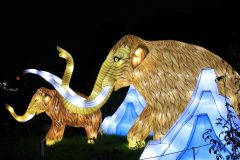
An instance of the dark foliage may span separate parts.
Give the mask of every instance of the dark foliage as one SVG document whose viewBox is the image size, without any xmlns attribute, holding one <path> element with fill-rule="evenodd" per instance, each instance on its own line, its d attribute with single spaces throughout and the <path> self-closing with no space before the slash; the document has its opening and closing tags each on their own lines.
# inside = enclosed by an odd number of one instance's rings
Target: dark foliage
<svg viewBox="0 0 240 160">
<path fill-rule="evenodd" d="M 226 147 L 230 145 L 231 150 L 231 154 L 230 154 L 225 157 L 227 160 L 232 159 L 237 160 L 235 159 L 240 159 L 240 151 L 239 153 L 240 147 L 240 127 L 239 125 L 235 123 L 234 119 L 236 119 L 240 117 L 236 117 L 233 113 L 233 106 L 231 105 L 226 101 L 225 105 L 227 109 L 227 120 L 221 119 L 223 118 L 218 118 L 216 121 L 217 126 L 221 126 L 222 130 L 218 135 L 220 140 L 223 141 L 224 139 L 224 144 L 213 138 L 213 132 L 210 128 L 204 133 L 202 137 L 206 142 L 209 141 L 211 145 L 209 149 L 209 153 L 211 154 L 215 154 L 217 160 L 222 159 L 224 159 L 223 155 L 221 154 L 221 150 L 222 151 L 226 152 Z M 237 76 L 235 79 L 235 84 L 238 89 L 236 93 L 236 95 L 238 94 L 240 87 L 239 88 L 240 80 Z M 217 81 L 223 81 L 226 89 L 225 80 L 225 75 L 216 78 Z M 226 96 L 226 91 L 225 93 L 225 98 Z"/>
</svg>

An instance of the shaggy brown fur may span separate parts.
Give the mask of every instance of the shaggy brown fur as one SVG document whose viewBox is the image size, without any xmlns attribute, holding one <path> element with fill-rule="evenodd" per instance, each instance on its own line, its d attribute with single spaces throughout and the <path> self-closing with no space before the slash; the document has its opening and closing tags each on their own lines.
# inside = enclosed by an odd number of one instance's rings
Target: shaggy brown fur
<svg viewBox="0 0 240 160">
<path fill-rule="evenodd" d="M 232 104 L 237 112 L 239 113 L 238 102 L 236 93 L 237 89 L 235 82 L 235 77 L 240 77 L 225 60 L 214 54 L 205 48 L 194 45 L 172 40 L 152 41 L 147 41 L 132 35 L 128 35 L 124 37 L 113 47 L 113 51 L 116 51 L 119 47 L 127 45 L 131 50 L 130 59 L 138 46 L 145 46 L 149 52 L 141 64 L 135 68 L 126 70 L 129 83 L 132 83 L 143 96 L 148 104 L 132 127 L 128 135 L 128 140 L 144 140 L 149 135 L 150 131 L 154 130 L 154 139 L 160 139 L 173 124 L 181 113 L 182 113 L 188 102 L 195 87 L 199 75 L 202 68 L 213 68 L 218 76 L 225 76 L 226 84 L 225 88 L 222 80 L 218 84 L 220 93 L 230 98 Z"/>
</svg>

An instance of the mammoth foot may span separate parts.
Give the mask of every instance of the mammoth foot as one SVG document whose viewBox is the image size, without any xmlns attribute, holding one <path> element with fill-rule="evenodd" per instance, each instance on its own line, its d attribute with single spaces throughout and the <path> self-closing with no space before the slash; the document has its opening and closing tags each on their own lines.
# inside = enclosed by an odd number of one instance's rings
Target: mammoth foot
<svg viewBox="0 0 240 160">
<path fill-rule="evenodd" d="M 53 140 L 46 139 L 46 145 L 49 146 L 53 145 L 57 142 L 54 140 Z"/>
<path fill-rule="evenodd" d="M 131 141 L 130 139 L 128 145 L 129 149 L 134 150 L 145 147 L 146 144 L 144 140 L 142 140 L 132 139 Z"/>
<path fill-rule="evenodd" d="M 87 142 L 89 144 L 95 144 L 96 140 L 95 138 L 89 138 Z"/>
<path fill-rule="evenodd" d="M 54 145 L 56 143 L 61 141 L 62 140 L 62 136 L 61 138 L 50 139 L 46 138 L 46 145 L 49 146 Z"/>
</svg>

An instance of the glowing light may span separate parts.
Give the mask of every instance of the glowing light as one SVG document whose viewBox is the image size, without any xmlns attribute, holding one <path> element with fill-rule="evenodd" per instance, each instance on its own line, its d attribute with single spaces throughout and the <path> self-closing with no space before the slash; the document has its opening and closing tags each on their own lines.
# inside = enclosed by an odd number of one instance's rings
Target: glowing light
<svg viewBox="0 0 240 160">
<path fill-rule="evenodd" d="M 90 144 L 95 144 L 95 141 L 92 139 L 88 139 L 87 143 Z"/>
<path fill-rule="evenodd" d="M 139 64 L 139 63 L 141 59 L 138 57 L 133 57 L 133 64 L 134 66 L 138 64 Z"/>
<path fill-rule="evenodd" d="M 16 77 L 16 80 L 20 80 L 20 76 L 18 74 Z"/>
<path fill-rule="evenodd" d="M 142 52 L 144 52 L 142 48 L 138 48 L 135 52 L 135 56 L 139 57 L 140 56 L 142 55 Z"/>
</svg>

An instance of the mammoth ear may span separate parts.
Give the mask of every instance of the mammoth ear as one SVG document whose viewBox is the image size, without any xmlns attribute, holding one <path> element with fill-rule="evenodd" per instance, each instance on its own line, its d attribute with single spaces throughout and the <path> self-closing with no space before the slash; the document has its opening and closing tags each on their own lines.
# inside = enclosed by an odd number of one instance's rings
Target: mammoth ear
<svg viewBox="0 0 240 160">
<path fill-rule="evenodd" d="M 52 97 L 52 96 L 46 93 L 45 93 L 43 101 L 44 101 L 45 105 L 49 105 L 47 104 L 51 101 Z"/>
<path fill-rule="evenodd" d="M 135 50 L 131 59 L 131 63 L 133 67 L 134 68 L 138 66 L 140 64 L 141 64 L 144 59 L 148 53 L 149 51 L 147 47 L 143 45 L 139 45 Z"/>
</svg>

